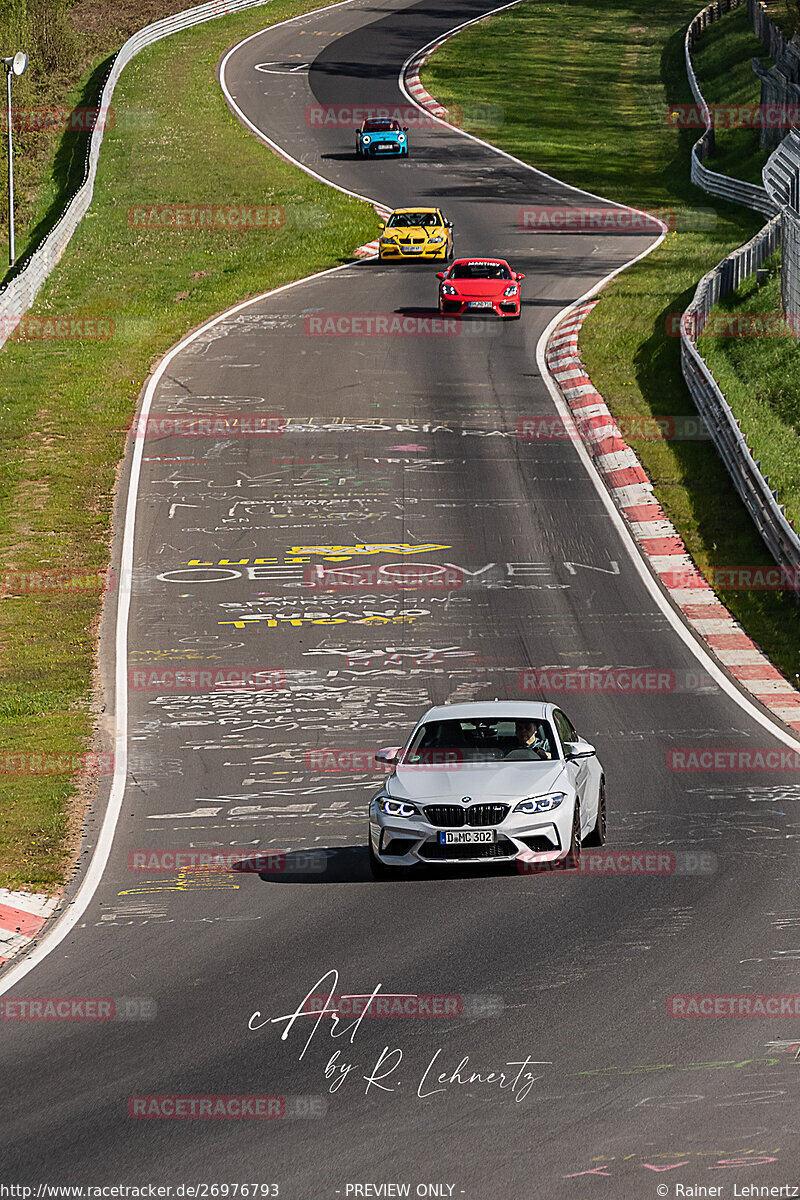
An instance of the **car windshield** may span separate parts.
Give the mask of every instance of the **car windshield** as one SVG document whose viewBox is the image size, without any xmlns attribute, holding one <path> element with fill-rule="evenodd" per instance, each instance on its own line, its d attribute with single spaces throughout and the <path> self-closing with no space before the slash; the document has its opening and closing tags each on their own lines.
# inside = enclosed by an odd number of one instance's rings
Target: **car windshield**
<svg viewBox="0 0 800 1200">
<path fill-rule="evenodd" d="M 436 721 L 425 724 L 417 730 L 402 760 L 402 765 L 456 766 L 460 763 L 485 763 L 503 761 L 529 762 L 558 759 L 556 739 L 549 721 L 521 716 L 497 718 L 492 717 Z"/>
<path fill-rule="evenodd" d="M 488 262 L 466 262 L 453 264 L 450 274 L 450 278 L 483 280 L 496 279 L 511 279 L 511 273 L 508 267 L 504 264 Z"/>
<path fill-rule="evenodd" d="M 397 121 L 373 119 L 365 121 L 362 130 L 364 132 L 380 132 L 399 131 L 401 127 Z"/>
<path fill-rule="evenodd" d="M 401 212 L 397 212 L 392 214 L 387 223 L 387 227 L 428 227 L 440 225 L 440 219 L 438 215 L 433 213 Z"/>
</svg>

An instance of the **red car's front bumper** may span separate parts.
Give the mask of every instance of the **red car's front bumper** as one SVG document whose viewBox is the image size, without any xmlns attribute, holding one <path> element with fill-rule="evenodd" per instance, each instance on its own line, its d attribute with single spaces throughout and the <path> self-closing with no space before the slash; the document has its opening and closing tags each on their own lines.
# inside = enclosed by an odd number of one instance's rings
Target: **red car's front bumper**
<svg viewBox="0 0 800 1200">
<path fill-rule="evenodd" d="M 447 296 L 440 293 L 439 300 L 439 312 L 444 315 L 486 315 L 493 312 L 500 317 L 516 317 L 520 315 L 521 309 L 521 296 L 499 297 L 490 299 L 483 299 L 476 304 L 476 301 L 456 296 Z"/>
</svg>

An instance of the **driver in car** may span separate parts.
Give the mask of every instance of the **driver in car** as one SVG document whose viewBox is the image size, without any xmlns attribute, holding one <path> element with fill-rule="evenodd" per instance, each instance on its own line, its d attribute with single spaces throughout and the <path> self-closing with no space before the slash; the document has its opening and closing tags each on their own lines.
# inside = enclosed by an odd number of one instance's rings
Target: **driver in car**
<svg viewBox="0 0 800 1200">
<path fill-rule="evenodd" d="M 549 759 L 551 755 L 549 743 L 543 735 L 539 723 L 531 720 L 516 720 L 515 725 L 515 735 L 518 743 L 504 757 L 518 759 Z"/>
</svg>

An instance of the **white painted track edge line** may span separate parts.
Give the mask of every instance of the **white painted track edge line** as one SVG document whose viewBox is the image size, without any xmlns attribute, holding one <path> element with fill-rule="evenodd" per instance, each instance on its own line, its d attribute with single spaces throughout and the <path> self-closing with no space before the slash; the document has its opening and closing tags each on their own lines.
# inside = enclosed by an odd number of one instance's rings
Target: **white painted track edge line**
<svg viewBox="0 0 800 1200">
<path fill-rule="evenodd" d="M 643 554 L 598 472 L 584 442 L 575 440 L 576 450 L 621 539 L 638 574 L 671 627 L 728 696 L 763 728 L 789 747 L 800 751 L 800 741 L 785 730 L 772 718 L 755 706 L 733 682 L 715 660 L 707 646 L 693 635 L 680 610 L 662 590 L 647 565 Z M 556 327 L 601 290 L 616 276 L 649 255 L 663 242 L 669 229 L 660 221 L 662 232 L 652 245 L 596 283 L 576 301 L 567 305 L 551 320 L 539 339 L 536 349 L 537 365 L 559 413 L 566 420 L 572 417 L 547 364 L 547 348 L 550 336 Z M 639 213 L 643 212 L 566 183 L 463 130 L 456 129 L 461 135 L 550 180 L 579 193 L 612 205 Z M 405 87 L 405 76 L 410 67 L 455 34 L 482 19 L 477 17 L 454 28 L 443 38 L 435 39 L 406 60 L 400 73 L 399 86 L 410 102 L 420 107 Z M 509 4 L 491 12 L 495 15 L 512 7 L 523 0 L 512 0 Z M 433 119 L 452 129 L 452 125 L 432 115 Z"/>
<path fill-rule="evenodd" d="M 712 656 L 708 647 L 694 636 L 675 603 L 661 588 L 651 573 L 644 556 L 595 466 L 583 441 L 575 440 L 573 444 L 620 538 L 637 573 L 672 629 L 719 686 L 750 718 L 788 747 L 800 751 L 800 742 L 748 699 L 733 682 Z M 537 363 L 544 381 L 562 418 L 570 419 L 570 411 L 549 371 L 546 361 L 546 347 L 550 335 L 561 319 L 577 305 L 567 306 L 551 320 L 539 339 L 536 350 Z"/>
<path fill-rule="evenodd" d="M 117 612 L 115 636 L 115 767 L 112 788 L 98 840 L 84 878 L 76 894 L 31 952 L 12 967 L 0 981 L 0 996 L 15 986 L 62 942 L 89 906 L 108 862 L 125 789 L 127 770 L 127 629 L 130 606 L 130 589 L 122 585 Z M 635 566 L 668 621 L 699 660 L 707 663 L 714 678 L 760 725 L 774 732 L 785 744 L 800 749 L 800 743 L 791 738 L 745 699 L 702 646 L 697 643 L 649 574 L 634 540 L 600 479 L 583 444 L 576 442 L 577 451 Z M 273 295 L 336 272 L 357 267 L 359 263 L 347 263 L 277 287 L 238 304 L 204 323 L 169 350 L 146 385 L 140 416 L 147 417 L 158 382 L 170 361 L 199 335 L 230 316 Z M 547 338 L 562 318 L 600 290 L 613 277 L 653 251 L 664 239 L 668 228 L 664 224 L 662 234 L 651 246 L 597 283 L 577 301 L 567 306 L 551 320 L 537 344 L 536 354 L 541 374 L 562 417 L 570 413 L 546 367 Z M 228 103 L 258 138 L 310 176 L 342 193 L 374 205 L 382 203 L 334 184 L 291 156 L 249 120 L 232 97 L 225 83 L 225 68 L 229 59 L 239 48 L 265 31 L 261 29 L 228 50 L 220 66 L 220 85 Z M 132 568 L 138 488 L 144 444 L 144 438 L 136 439 L 127 494 L 120 575 L 124 582 L 126 563 Z M 457 132 L 534 172 L 581 194 L 604 200 L 592 192 L 569 185 L 462 130 Z M 272 30 L 314 14 L 352 3 L 356 0 L 343 0 L 266 27 Z M 404 62 L 399 78 L 400 89 L 412 103 L 416 104 L 404 86 L 404 76 L 410 62 L 426 52 L 427 46 Z M 522 2 L 513 0 L 508 4 L 482 15 L 493 15 Z M 446 38 L 481 19 L 477 17 L 454 28 Z M 631 208 L 612 201 L 603 201 L 622 208 Z M 451 125 L 434 117 L 441 124 L 452 129 Z"/>
<path fill-rule="evenodd" d="M 92 900 L 109 860 L 127 780 L 128 697 L 127 680 L 127 647 L 138 492 L 145 438 L 137 437 L 134 442 L 123 529 L 115 635 L 115 760 L 112 787 L 98 839 L 84 877 L 75 895 L 66 905 L 31 951 L 13 965 L 0 980 L 0 996 L 15 986 L 64 940 L 84 914 Z M 239 312 L 272 296 L 334 273 L 358 268 L 359 262 L 348 262 L 281 285 L 242 302 L 209 319 L 184 337 L 165 354 L 154 373 L 147 382 L 136 426 L 145 428 L 156 390 L 166 369 L 176 356 L 208 330 Z"/>
<path fill-rule="evenodd" d="M 263 35 L 268 30 L 270 32 L 309 16 L 340 8 L 356 2 L 358 0 L 338 0 L 337 3 L 321 7 L 266 27 L 250 35 L 229 49 L 220 63 L 219 72 L 219 83 L 228 104 L 251 132 L 275 152 L 316 180 L 350 197 L 385 209 L 386 205 L 380 201 L 348 189 L 326 178 L 290 154 L 280 144 L 275 142 L 247 117 L 229 91 L 226 80 L 226 68 L 231 57 L 252 40 Z"/>
<path fill-rule="evenodd" d="M 646 217 L 661 226 L 662 232 L 657 242 L 644 253 L 649 253 L 659 245 L 669 231 L 667 225 L 653 214 L 606 198 L 580 187 L 568 183 L 523 160 L 475 135 L 455 126 L 432 113 L 417 102 L 406 86 L 406 76 L 418 63 L 421 68 L 422 60 L 458 33 L 488 17 L 496 16 L 526 0 L 510 0 L 510 2 L 482 14 L 454 27 L 442 37 L 433 40 L 407 58 L 400 70 L 398 86 L 409 101 L 439 124 L 517 164 L 564 188 L 612 206 L 630 211 Z M 607 280 L 602 280 L 598 287 L 602 286 Z M 641 255 L 630 262 L 638 261 Z M 436 101 L 438 107 L 442 107 L 440 102 Z M 586 295 L 592 295 L 596 288 Z"/>
<path fill-rule="evenodd" d="M 17 984 L 63 941 L 86 911 L 93 897 L 109 859 L 127 781 L 127 628 L 130 606 L 130 591 L 123 582 L 132 578 L 133 546 L 135 531 L 135 512 L 144 441 L 135 439 L 126 503 L 120 570 L 120 585 L 115 627 L 115 695 L 114 772 L 111 790 L 97 841 L 83 879 L 74 896 L 55 917 L 33 949 L 10 967 L 0 980 L 0 997 Z M 147 417 L 156 386 L 166 366 L 174 356 L 197 336 L 218 322 L 248 306 L 280 292 L 334 272 L 357 267 L 362 262 L 373 261 L 371 256 L 337 266 L 268 291 L 236 305 L 206 322 L 191 334 L 179 341 L 164 357 L 146 386 L 140 416 Z M 224 67 L 233 53 L 254 38 L 295 21 L 356 2 L 356 0 L 338 0 L 334 3 L 265 27 L 238 43 L 227 52 L 220 66 L 220 84 L 229 104 L 261 140 L 317 180 L 357 199 L 373 204 L 381 203 L 332 184 L 289 155 L 253 126 L 230 95 L 224 81 Z"/>
</svg>

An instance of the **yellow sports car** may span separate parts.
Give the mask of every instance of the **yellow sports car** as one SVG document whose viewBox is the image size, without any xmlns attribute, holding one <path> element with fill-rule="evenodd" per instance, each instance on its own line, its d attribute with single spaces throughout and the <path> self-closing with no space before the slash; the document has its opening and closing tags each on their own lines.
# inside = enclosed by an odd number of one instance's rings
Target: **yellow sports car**
<svg viewBox="0 0 800 1200">
<path fill-rule="evenodd" d="M 446 260 L 454 257 L 453 227 L 438 208 L 414 207 L 395 210 L 383 225 L 379 243 L 379 259 L 384 260 L 412 257 Z"/>
</svg>

